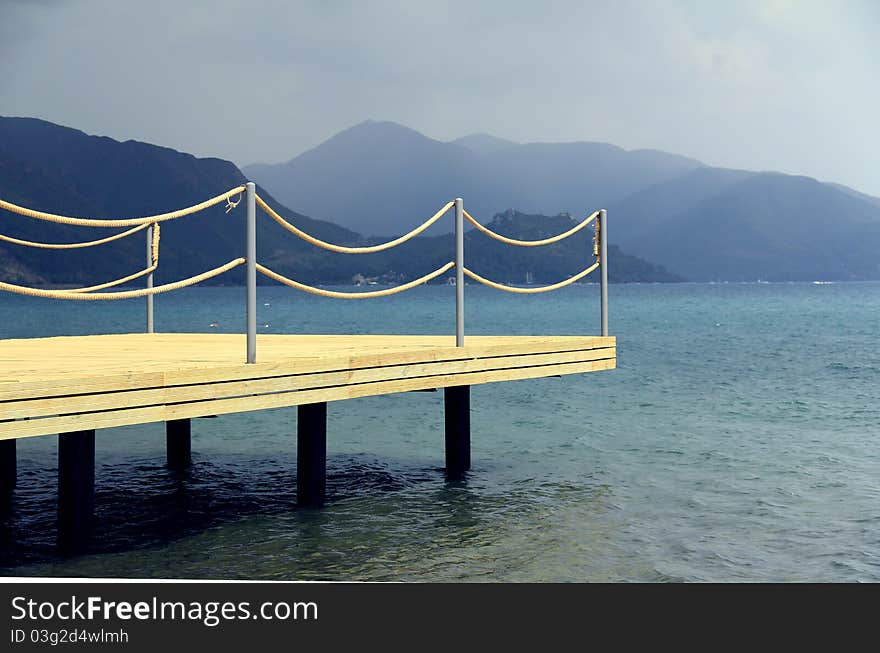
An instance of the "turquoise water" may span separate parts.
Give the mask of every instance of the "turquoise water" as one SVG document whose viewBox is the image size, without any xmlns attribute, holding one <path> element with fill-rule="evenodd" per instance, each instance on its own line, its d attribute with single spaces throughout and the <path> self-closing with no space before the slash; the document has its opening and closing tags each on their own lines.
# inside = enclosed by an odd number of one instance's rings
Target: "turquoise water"
<svg viewBox="0 0 880 653">
<path fill-rule="evenodd" d="M 328 506 L 319 512 L 295 509 L 295 408 L 193 420 L 194 466 L 183 476 L 165 470 L 163 426 L 154 424 L 98 432 L 96 466 L 98 531 L 92 553 L 62 560 L 53 552 L 57 438 L 31 438 L 19 442 L 20 475 L 11 515 L 2 522 L 0 564 L 4 575 L 443 581 L 880 581 L 880 283 L 852 284 L 703 284 L 611 286 L 611 331 L 619 337 L 617 371 L 478 386 L 472 389 L 473 469 L 464 482 L 448 483 L 443 476 L 442 393 L 413 393 L 330 403 L 328 432 Z M 260 288 L 260 330 L 273 333 L 452 333 L 453 289 L 423 287 L 383 301 L 343 302 L 302 295 L 284 288 Z M 598 287 L 574 286 L 543 296 L 512 296 L 468 285 L 467 331 L 476 334 L 595 334 L 598 323 Z M 143 303 L 70 304 L 0 295 L 0 337 L 139 331 L 143 325 Z M 203 288 L 156 298 L 157 329 L 165 331 L 241 331 L 243 289 Z"/>
</svg>

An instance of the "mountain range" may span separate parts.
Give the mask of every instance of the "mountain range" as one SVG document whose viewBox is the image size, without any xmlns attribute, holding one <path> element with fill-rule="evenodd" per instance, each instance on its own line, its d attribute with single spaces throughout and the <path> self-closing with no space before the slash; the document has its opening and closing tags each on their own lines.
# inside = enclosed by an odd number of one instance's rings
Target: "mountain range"
<svg viewBox="0 0 880 653">
<path fill-rule="evenodd" d="M 584 215 L 649 186 L 675 178 L 702 165 L 695 160 L 651 150 L 628 152 L 615 146 L 599 143 L 533 143 L 521 145 L 486 135 L 470 135 L 449 143 L 435 140 L 395 123 L 367 121 L 337 134 L 315 148 L 283 164 L 245 166 L 244 173 L 273 191 L 281 202 L 305 212 L 369 235 L 387 235 L 409 230 L 454 196 L 465 197 L 467 211 L 485 221 L 511 207 L 525 213 L 554 215 L 563 212 Z"/>
<path fill-rule="evenodd" d="M 524 214 L 554 215 L 564 212 L 582 216 L 601 206 L 609 210 L 609 239 L 628 253 L 644 257 L 689 280 L 849 280 L 880 279 L 880 200 L 848 187 L 794 175 L 713 167 L 693 159 L 654 150 L 628 151 L 605 143 L 517 143 L 486 134 L 474 134 L 449 142 L 437 141 L 396 123 L 367 121 L 348 129 L 283 164 L 245 166 L 246 174 L 272 191 L 281 201 L 306 213 L 366 234 L 397 234 L 412 228 L 453 196 L 463 196 L 467 210 L 481 221 L 512 208 Z"/>
<path fill-rule="evenodd" d="M 232 162 L 214 158 L 199 158 L 170 149 L 136 141 L 121 142 L 35 119 L 0 117 L 0 197 L 13 203 L 43 211 L 83 217 L 120 218 L 149 215 L 193 205 L 244 183 L 248 179 Z M 265 217 L 258 220 L 258 258 L 263 264 L 307 283 L 350 283 L 355 276 L 397 282 L 416 278 L 449 261 L 455 248 L 450 234 L 417 237 L 402 247 L 376 254 L 351 257 L 327 252 L 301 241 Z M 92 284 L 126 275 L 145 266 L 145 240 L 140 234 L 93 249 L 57 250 L 36 249 L 0 242 L 0 280 L 19 284 L 74 285 Z M 165 283 L 209 269 L 243 255 L 245 206 L 241 205 L 227 214 L 221 204 L 198 214 L 162 223 L 161 257 L 155 283 Z M 544 254 L 500 247 L 475 232 L 467 234 L 468 266 L 492 279 L 523 282 L 527 273 L 538 283 L 562 280 L 587 265 L 589 246 L 586 230 Z M 110 230 L 77 227 L 38 221 L 0 210 L 1 233 L 25 240 L 62 243 L 96 239 L 111 234 Z M 274 199 L 270 191 L 261 185 L 257 190 L 276 211 L 303 230 L 325 240 L 346 245 L 372 244 L 378 241 L 350 229 L 293 211 Z M 515 238 L 537 238 L 568 229 L 575 220 L 567 215 L 544 216 L 510 212 L 496 219 L 498 229 Z M 613 245 L 609 251 L 611 281 L 672 281 L 681 279 L 658 266 L 625 254 Z M 216 283 L 242 283 L 242 268 L 216 279 Z M 479 139 L 484 147 L 492 148 L 491 140 Z"/>
<path fill-rule="evenodd" d="M 322 239 L 344 244 L 369 244 L 406 232 L 455 195 L 464 197 L 468 212 L 514 238 L 542 237 L 563 231 L 594 209 L 604 205 L 609 211 L 611 278 L 616 281 L 730 280 L 853 280 L 880 279 L 880 200 L 850 188 L 795 175 L 711 167 L 689 158 L 651 150 L 628 151 L 602 143 L 518 143 L 484 134 L 473 134 L 445 144 L 393 123 L 368 121 L 344 131 L 283 165 L 239 167 L 218 158 L 199 158 L 172 149 L 134 141 L 121 142 L 31 118 L 0 118 L 0 197 L 21 205 L 64 214 L 109 218 L 151 214 L 190 205 L 254 178 L 263 197 L 292 223 Z M 305 282 L 348 283 L 356 276 L 394 281 L 413 279 L 450 260 L 452 216 L 447 216 L 433 229 L 400 248 L 364 257 L 332 254 L 302 242 L 266 218 L 258 221 L 259 258 L 263 263 Z M 0 243 L 0 279 L 15 283 L 88 284 L 128 274 L 144 265 L 144 241 L 136 236 L 103 246 L 98 257 L 90 250 L 48 251 Z M 227 215 L 221 205 L 193 217 L 164 223 L 157 284 L 206 270 L 242 255 L 243 206 Z M 550 282 L 566 278 L 584 266 L 589 237 L 586 231 L 554 247 L 525 250 L 500 246 L 479 233 L 467 233 L 469 266 L 483 275 L 500 280 Z M 23 239 L 62 242 L 93 239 L 110 233 L 39 222 L 1 211 L 3 233 Z M 241 283 L 243 272 L 237 269 L 217 282 Z"/>
</svg>

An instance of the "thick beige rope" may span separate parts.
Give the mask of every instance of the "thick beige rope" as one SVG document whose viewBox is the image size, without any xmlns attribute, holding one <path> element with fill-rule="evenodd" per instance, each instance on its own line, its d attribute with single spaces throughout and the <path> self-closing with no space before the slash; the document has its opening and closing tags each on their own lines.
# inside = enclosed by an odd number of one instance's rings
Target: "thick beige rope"
<svg viewBox="0 0 880 653">
<path fill-rule="evenodd" d="M 286 285 L 308 293 L 326 297 L 345 299 L 360 299 L 382 297 L 402 292 L 427 282 L 439 276 L 455 266 L 455 262 L 450 262 L 436 270 L 413 281 L 390 288 L 377 291 L 359 292 L 344 292 L 327 290 L 303 284 L 279 274 L 259 264 L 255 268 L 264 275 Z"/>
<path fill-rule="evenodd" d="M 158 263 L 159 257 L 160 229 L 160 225 L 157 223 L 153 224 L 151 247 L 151 259 L 154 265 Z"/>
<path fill-rule="evenodd" d="M 119 279 L 94 286 L 66 290 L 66 292 L 75 293 L 85 293 L 92 292 L 115 286 L 121 285 L 127 282 L 155 272 L 158 266 L 158 262 L 154 262 L 152 265 L 140 271 L 126 277 Z"/>
<path fill-rule="evenodd" d="M 238 258 L 218 267 L 197 275 L 176 282 L 150 288 L 112 293 L 85 293 L 80 291 L 60 290 L 46 290 L 26 287 L 0 282 L 0 290 L 4 290 L 18 294 L 54 299 L 75 300 L 115 300 L 135 298 L 163 293 L 194 285 L 203 281 L 220 275 L 246 262 L 244 258 Z"/>
<path fill-rule="evenodd" d="M 154 224 L 151 245 L 151 257 L 152 263 L 149 267 L 128 276 L 98 285 L 66 290 L 71 293 L 86 293 L 120 285 L 152 273 L 158 268 L 160 229 L 159 224 Z M 102 240 L 94 241 L 90 243 L 81 243 L 69 245 L 50 245 L 39 243 L 31 243 L 7 237 L 0 235 L 0 239 L 40 247 L 62 248 L 75 247 L 85 247 L 111 241 L 142 230 L 150 226 L 146 224 L 134 228 L 126 232 Z"/>
<path fill-rule="evenodd" d="M 244 186 L 238 186 L 222 194 L 196 205 L 175 211 L 147 217 L 124 219 L 92 219 L 71 217 L 42 212 L 22 207 L 0 199 L 0 208 L 28 217 L 63 224 L 91 227 L 119 227 L 149 224 L 180 218 L 200 211 L 225 201 L 230 205 L 238 205 L 230 200 L 231 196 L 242 193 L 246 190 Z"/>
<path fill-rule="evenodd" d="M 493 231 L 481 224 L 466 211 L 463 212 L 465 218 L 480 231 L 494 239 L 509 244 L 524 247 L 531 247 L 547 245 L 561 241 L 582 229 L 599 216 L 598 210 L 586 218 L 586 219 L 569 230 L 556 236 L 540 240 L 528 241 L 509 238 L 499 234 Z"/>
<path fill-rule="evenodd" d="M 454 203 L 450 202 L 443 206 L 440 210 L 418 227 L 396 239 L 379 245 L 359 247 L 349 247 L 337 245 L 321 240 L 299 229 L 278 214 L 257 194 L 256 201 L 267 214 L 284 228 L 304 240 L 316 246 L 335 252 L 351 254 L 361 254 L 377 252 L 392 248 L 409 240 L 426 230 L 448 211 Z"/>
<path fill-rule="evenodd" d="M 505 285 L 491 281 L 481 276 L 465 267 L 463 271 L 467 276 L 484 285 L 507 292 L 522 294 L 532 294 L 552 291 L 566 286 L 571 284 L 586 276 L 599 267 L 600 263 L 597 260 L 594 264 L 575 275 L 563 281 L 551 285 L 533 288 L 524 288 Z"/>
<path fill-rule="evenodd" d="M 157 269 L 159 260 L 159 252 L 160 230 L 159 224 L 153 224 L 153 229 L 151 245 L 151 258 L 152 264 L 148 267 L 140 271 L 128 276 L 98 285 L 83 288 L 71 289 L 66 292 L 82 293 L 92 292 L 120 285 L 133 280 L 152 273 Z"/>
<path fill-rule="evenodd" d="M 23 240 L 0 234 L 0 240 L 11 243 L 30 247 L 46 249 L 55 249 L 59 250 L 91 247 L 111 242 L 143 230 L 149 226 L 149 223 L 145 223 L 123 232 L 102 239 L 84 242 L 56 244 L 50 243 L 43 243 Z"/>
</svg>

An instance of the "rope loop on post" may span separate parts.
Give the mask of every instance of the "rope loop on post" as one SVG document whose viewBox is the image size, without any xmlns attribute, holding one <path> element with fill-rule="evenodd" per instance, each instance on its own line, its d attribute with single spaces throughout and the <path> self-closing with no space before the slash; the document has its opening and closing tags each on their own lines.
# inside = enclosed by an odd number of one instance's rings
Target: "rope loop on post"
<svg viewBox="0 0 880 653">
<path fill-rule="evenodd" d="M 234 209 L 242 202 L 243 192 L 240 192 L 237 200 L 233 202 L 230 195 L 226 199 L 225 213 L 230 213 Z"/>
<path fill-rule="evenodd" d="M 159 258 L 160 227 L 159 223 L 154 223 L 153 226 L 151 248 L 151 258 L 154 266 L 158 264 Z"/>
</svg>

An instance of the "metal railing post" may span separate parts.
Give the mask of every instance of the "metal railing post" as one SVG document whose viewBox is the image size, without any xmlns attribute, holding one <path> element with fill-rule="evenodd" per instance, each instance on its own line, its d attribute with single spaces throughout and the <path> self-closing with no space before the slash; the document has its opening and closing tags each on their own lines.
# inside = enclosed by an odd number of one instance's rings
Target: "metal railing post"
<svg viewBox="0 0 880 653">
<path fill-rule="evenodd" d="M 246 224 L 246 282 L 247 306 L 246 310 L 247 316 L 247 363 L 251 364 L 256 362 L 256 218 L 255 184 L 249 181 L 246 185 L 246 207 L 247 211 Z"/>
<path fill-rule="evenodd" d="M 608 336 L 608 282 L 607 237 L 607 213 L 605 209 L 601 209 L 599 216 L 600 264 L 601 312 L 601 336 Z"/>
<path fill-rule="evenodd" d="M 456 281 L 456 347 L 464 347 L 464 231 L 463 202 L 462 198 L 455 198 L 455 236 L 456 252 L 455 259 Z"/>
<path fill-rule="evenodd" d="M 154 297 L 151 293 L 146 296 L 146 333 L 154 333 Z M 148 269 L 153 265 L 152 252 L 153 233 L 155 228 L 153 224 L 146 229 L 146 261 Z M 146 289 L 153 289 L 153 272 L 146 276 Z"/>
</svg>

